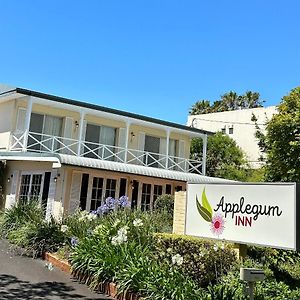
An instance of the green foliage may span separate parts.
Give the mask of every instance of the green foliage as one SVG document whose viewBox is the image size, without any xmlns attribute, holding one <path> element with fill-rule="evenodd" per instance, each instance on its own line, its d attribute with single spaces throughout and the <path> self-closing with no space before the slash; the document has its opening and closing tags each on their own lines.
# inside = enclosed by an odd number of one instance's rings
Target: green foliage
<svg viewBox="0 0 300 300">
<path fill-rule="evenodd" d="M 166 194 L 164 195 L 158 196 L 154 204 L 154 209 L 160 211 L 166 211 L 170 214 L 173 215 L 174 207 L 174 197 L 175 196 Z"/>
<path fill-rule="evenodd" d="M 10 231 L 18 228 L 27 223 L 27 222 L 32 223 L 42 223 L 44 218 L 43 216 L 43 212 L 37 201 L 31 200 L 27 202 L 21 202 L 12 207 L 4 212 L 3 218 L 1 224 L 1 233 L 2 237 L 7 237 Z"/>
<path fill-rule="evenodd" d="M 264 101 L 260 99 L 260 94 L 256 92 L 246 91 L 243 95 L 239 95 L 235 92 L 231 91 L 221 96 L 219 100 L 217 100 L 211 105 L 209 100 L 201 100 L 196 102 L 191 108 L 189 112 L 190 115 L 204 114 L 217 112 L 237 110 L 238 109 L 243 109 L 261 107 Z"/>
<path fill-rule="evenodd" d="M 288 182 L 293 181 L 300 182 L 300 162 L 299 158 L 300 148 L 300 87 L 299 87 L 292 90 L 289 95 L 284 96 L 278 108 L 278 114 L 273 116 L 267 126 L 267 133 L 265 137 L 266 155 L 267 153 L 266 166 L 266 180 L 271 181 L 284 181 Z"/>
<path fill-rule="evenodd" d="M 245 181 L 247 175 L 245 166 L 246 162 L 245 156 L 241 149 L 237 146 L 236 142 L 228 136 L 223 134 L 219 132 L 214 135 L 208 137 L 207 153 L 206 160 L 206 175 L 209 176 L 220 177 L 228 179 L 236 180 Z M 191 143 L 191 159 L 202 160 L 202 139 L 194 138 Z"/>
<path fill-rule="evenodd" d="M 63 246 L 65 241 L 65 237 L 61 230 L 61 225 L 52 219 L 48 222 L 44 221 L 40 223 L 32 222 L 27 222 L 22 225 L 21 226 L 10 231 L 8 235 L 8 239 L 14 244 L 20 247 L 25 249 L 30 252 L 36 257 L 42 255 L 42 253 L 46 251 L 53 252 L 57 251 L 59 247 Z"/>
<path fill-rule="evenodd" d="M 43 251 L 56 251 L 61 246 L 62 246 L 65 240 L 65 236 L 61 231 L 61 224 L 52 218 L 47 222 L 44 220 L 43 211 L 41 207 L 37 201 L 32 200 L 27 202 L 21 202 L 6 211 L 2 215 L 0 223 L 2 237 L 8 238 L 12 243 L 30 252 L 35 256 L 41 255 Z"/>
<path fill-rule="evenodd" d="M 173 255 L 177 253 L 183 257 L 184 263 L 181 267 L 182 272 L 192 278 L 203 287 L 207 286 L 208 284 L 217 282 L 221 276 L 229 271 L 232 266 L 236 261 L 236 255 L 229 245 L 223 244 L 216 244 L 212 241 L 180 235 L 168 234 L 155 234 L 155 245 L 157 254 L 161 260 L 170 260 Z"/>
</svg>

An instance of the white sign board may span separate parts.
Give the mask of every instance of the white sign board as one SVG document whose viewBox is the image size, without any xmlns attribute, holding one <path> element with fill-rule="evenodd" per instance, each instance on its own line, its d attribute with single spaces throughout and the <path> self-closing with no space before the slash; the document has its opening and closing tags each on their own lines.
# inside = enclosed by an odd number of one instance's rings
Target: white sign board
<svg viewBox="0 0 300 300">
<path fill-rule="evenodd" d="M 210 184 L 188 184 L 187 194 L 185 234 L 189 235 L 229 241 L 246 244 L 253 244 L 288 249 L 297 249 L 296 236 L 296 183 L 260 184 L 241 184 L 237 183 L 231 184 Z"/>
</svg>

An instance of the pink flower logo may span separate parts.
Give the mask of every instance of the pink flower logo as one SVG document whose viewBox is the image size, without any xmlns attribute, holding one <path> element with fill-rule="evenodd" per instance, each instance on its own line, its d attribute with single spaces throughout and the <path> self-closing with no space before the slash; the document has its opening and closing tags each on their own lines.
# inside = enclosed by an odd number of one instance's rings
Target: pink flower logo
<svg viewBox="0 0 300 300">
<path fill-rule="evenodd" d="M 205 189 L 204 187 L 202 194 L 202 203 L 201 205 L 196 194 L 196 203 L 197 209 L 202 218 L 206 221 L 210 223 L 212 233 L 218 236 L 222 234 L 224 230 L 225 226 L 224 227 L 225 222 L 224 217 L 220 214 L 214 214 L 213 216 L 213 211 L 205 193 Z"/>
<path fill-rule="evenodd" d="M 218 213 L 219 214 L 215 214 L 212 218 L 211 229 L 212 233 L 218 236 L 222 234 L 225 227 L 225 221 L 222 215 Z"/>
</svg>

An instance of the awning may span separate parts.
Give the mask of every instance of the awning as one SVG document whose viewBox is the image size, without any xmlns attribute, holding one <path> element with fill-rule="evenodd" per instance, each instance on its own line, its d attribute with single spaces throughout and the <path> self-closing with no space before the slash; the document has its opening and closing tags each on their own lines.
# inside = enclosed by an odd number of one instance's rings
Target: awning
<svg viewBox="0 0 300 300">
<path fill-rule="evenodd" d="M 231 182 L 233 181 L 214 177 L 210 177 L 197 174 L 176 171 L 144 166 L 132 164 L 121 163 L 112 161 L 108 161 L 84 157 L 79 157 L 71 155 L 61 154 L 41 153 L 19 152 L 0 152 L 0 160 L 15 161 L 28 161 L 49 162 L 53 162 L 53 168 L 59 168 L 63 165 L 70 165 L 90 168 L 106 170 L 118 172 L 134 174 L 144 176 L 168 179 L 192 183 L 209 183 L 216 182 L 220 183 L 225 182 Z"/>
<path fill-rule="evenodd" d="M 0 152 L 0 161 L 26 161 L 45 162 L 49 162 L 53 164 L 51 168 L 60 168 L 61 166 L 60 159 L 58 155 L 53 155 L 35 153 L 23 152 Z"/>
<path fill-rule="evenodd" d="M 60 154 L 61 164 L 73 165 L 77 166 L 108 170 L 113 171 L 140 175 L 181 181 L 192 183 L 198 183 L 221 182 L 230 182 L 224 179 L 205 176 L 197 174 L 181 172 L 151 167 L 115 162 L 89 158 L 85 157 L 80 157 L 69 155 Z"/>
</svg>

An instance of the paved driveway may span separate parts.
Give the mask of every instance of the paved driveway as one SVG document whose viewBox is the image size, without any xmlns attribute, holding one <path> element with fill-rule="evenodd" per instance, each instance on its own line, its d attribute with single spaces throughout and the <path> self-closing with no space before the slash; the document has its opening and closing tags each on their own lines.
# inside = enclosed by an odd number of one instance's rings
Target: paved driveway
<svg viewBox="0 0 300 300">
<path fill-rule="evenodd" d="M 112 299 L 104 295 L 93 293 L 84 285 L 72 280 L 68 274 L 54 268 L 52 271 L 48 270 L 45 266 L 45 261 L 37 259 L 34 260 L 28 257 L 14 255 L 6 241 L 0 240 L 0 300 L 25 300 L 29 299 L 42 300 L 56 300 L 61 299 L 65 300 L 74 299 L 90 300 L 95 299 Z"/>
</svg>

